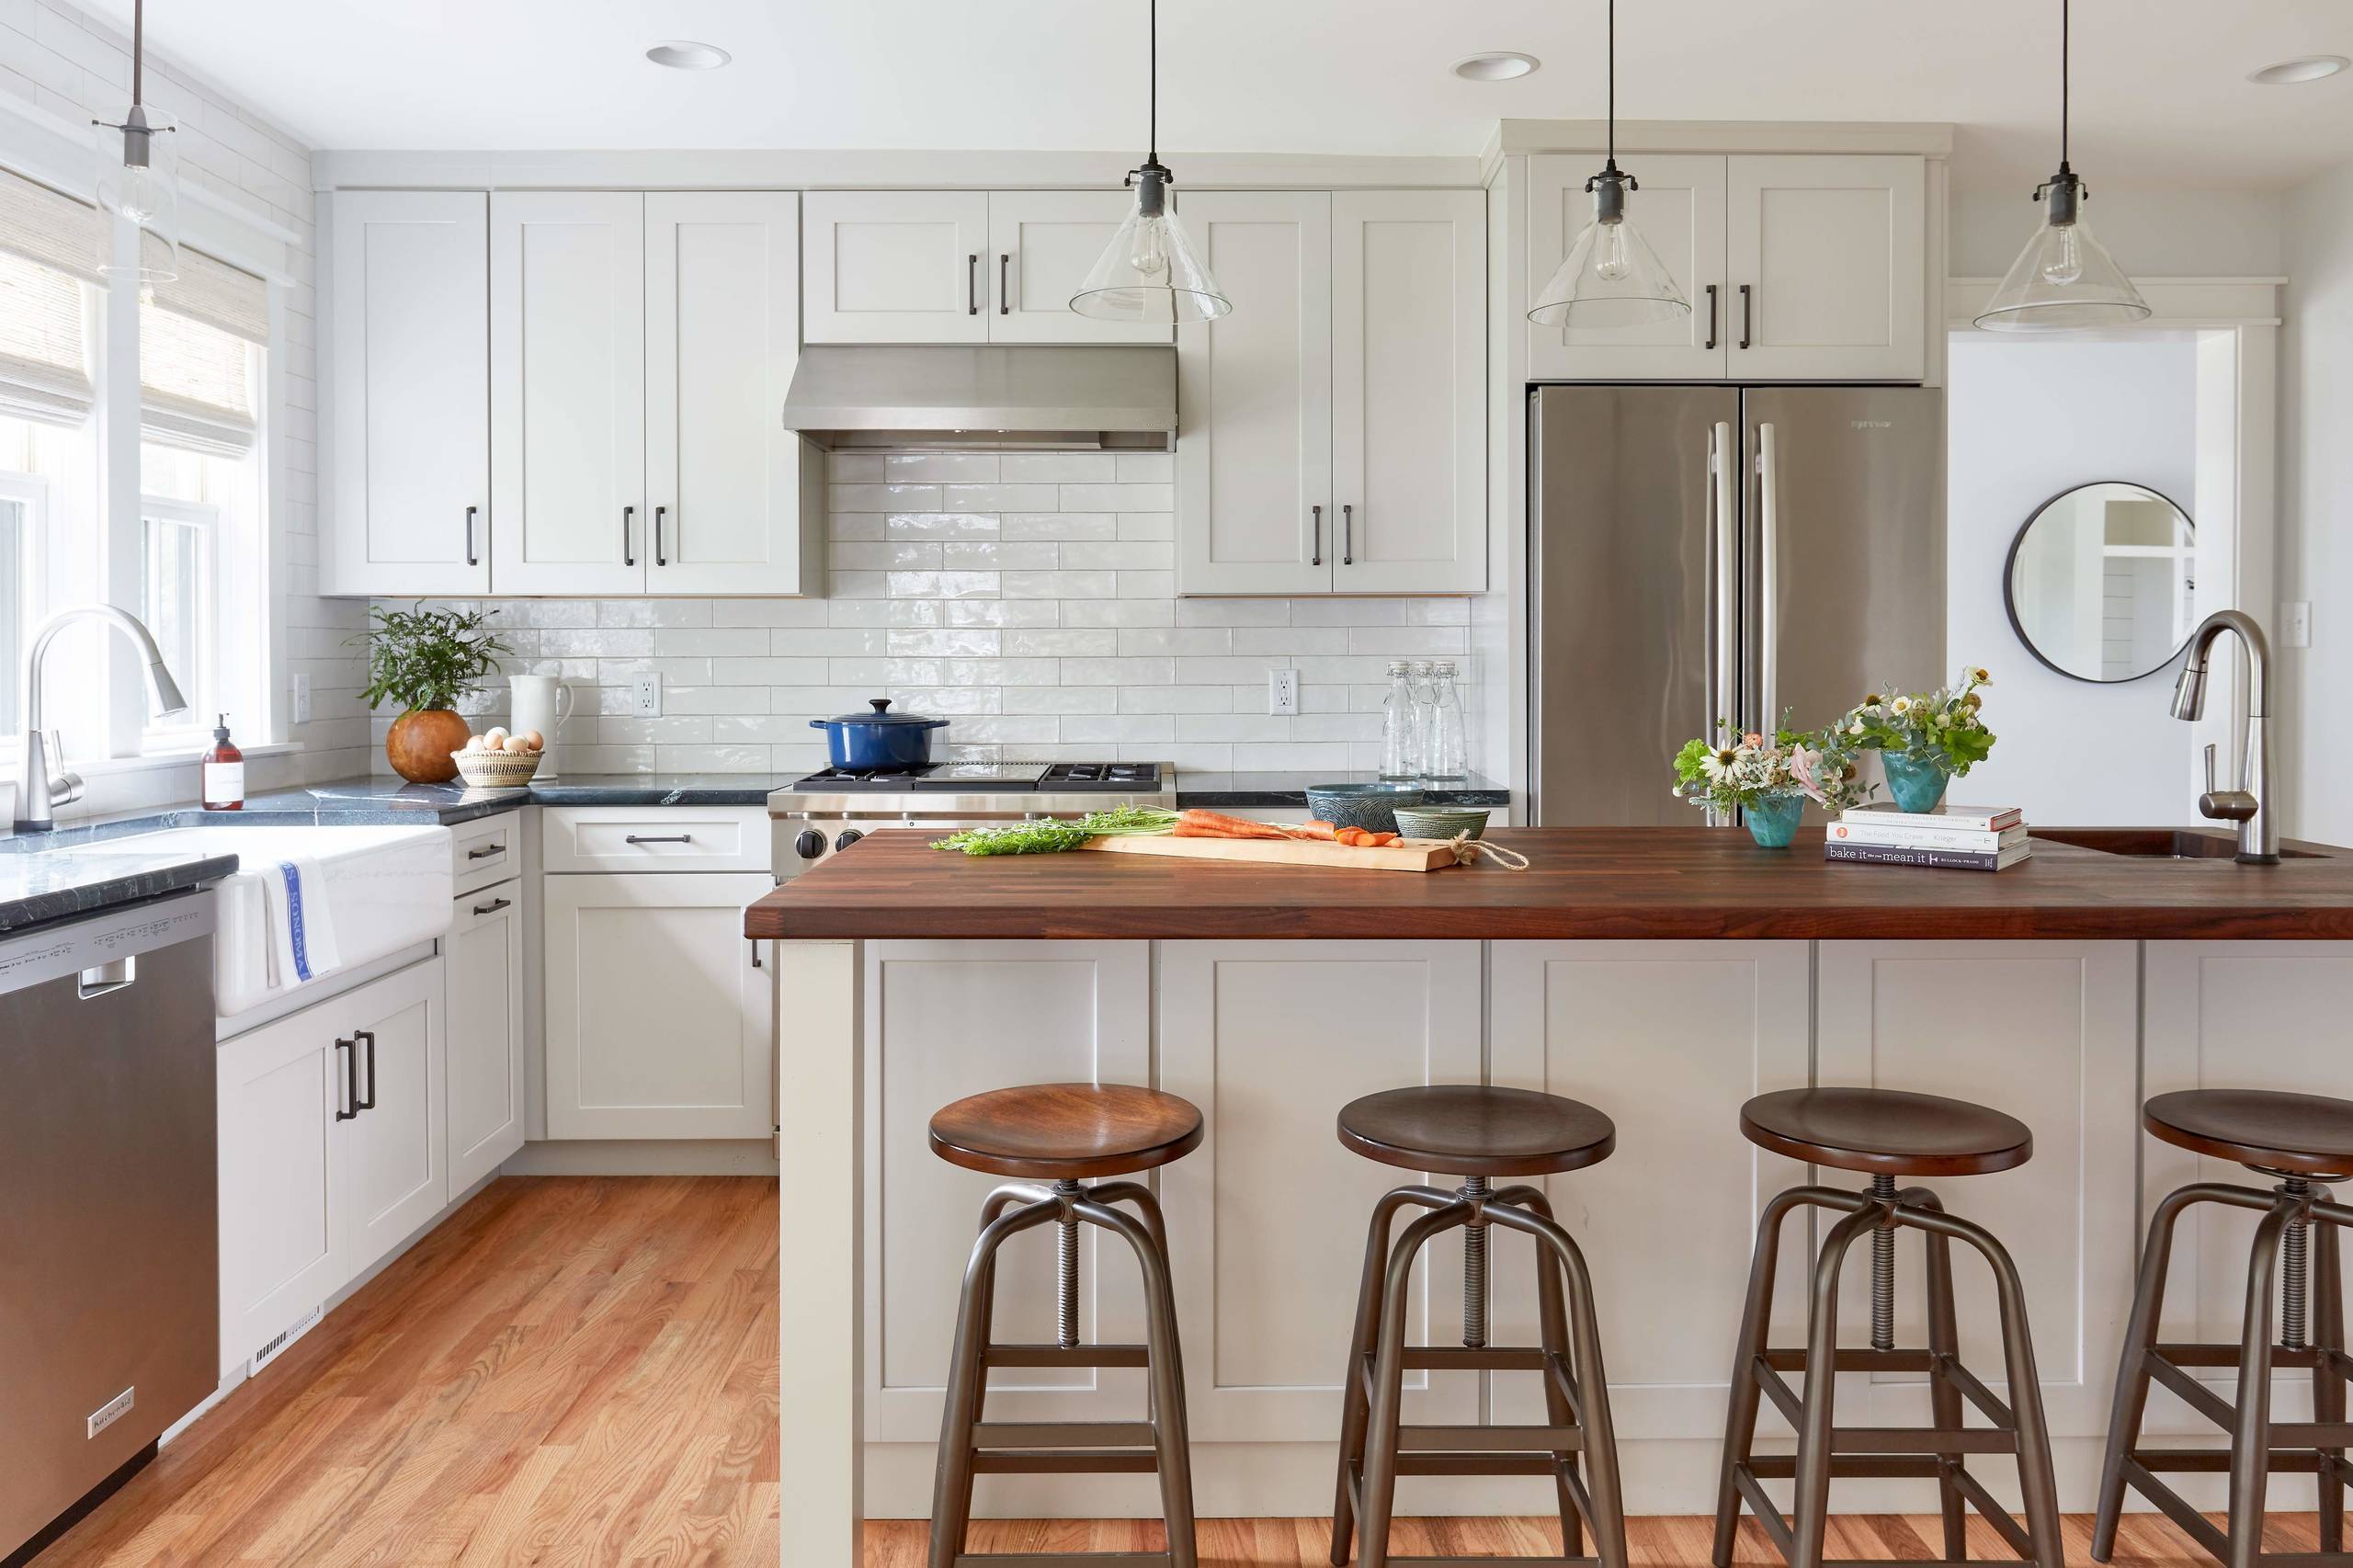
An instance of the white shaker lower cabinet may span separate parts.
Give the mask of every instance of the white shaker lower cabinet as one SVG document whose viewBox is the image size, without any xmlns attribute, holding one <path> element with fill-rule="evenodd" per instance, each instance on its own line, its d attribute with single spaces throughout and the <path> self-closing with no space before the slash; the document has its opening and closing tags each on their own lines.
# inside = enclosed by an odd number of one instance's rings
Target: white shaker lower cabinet
<svg viewBox="0 0 2353 1568">
<path fill-rule="evenodd" d="M 865 943 L 865 1372 L 864 1436 L 870 1443 L 936 1443 L 942 1416 L 943 1381 L 965 1265 L 974 1242 L 982 1201 L 998 1179 L 944 1163 L 928 1148 L 927 1120 L 938 1108 L 973 1093 L 1040 1082 L 1150 1083 L 1150 945 L 1144 942 L 906 941 Z M 1144 1373 L 1127 1369 L 1003 1369 L 990 1375 L 990 1420 L 1137 1420 L 1147 1414 Z M 1141 1343 L 1145 1338 L 1140 1275 L 1135 1258 L 1118 1239 L 1093 1226 L 1082 1227 L 1079 1332 L 1084 1342 Z M 1054 1228 L 1049 1225 L 1013 1238 L 999 1256 L 994 1335 L 1001 1342 L 1052 1343 L 1054 1333 Z"/>
<path fill-rule="evenodd" d="M 767 872 L 681 872 L 550 874 L 543 881 L 548 1136 L 557 1139 L 767 1139 L 774 1132 L 772 978 L 742 932 L 742 910 L 776 885 Z"/>
<path fill-rule="evenodd" d="M 1347 1340 L 1372 1205 L 1386 1189 L 1427 1178 L 1350 1153 L 1335 1140 L 1335 1116 L 1348 1100 L 1383 1089 L 1426 1084 L 1478 1084 L 1482 1072 L 1482 956 L 1478 942 L 1171 941 L 1161 945 L 1160 1086 L 1195 1103 L 1210 1119 L 1202 1147 L 1160 1172 L 1188 1380 L 1188 1416 L 1195 1443 L 1333 1443 L 1338 1431 Z M 1405 1331 L 1410 1344 L 1460 1343 L 1461 1233 L 1434 1241 L 1415 1276 Z M 1407 1371 L 1404 1417 L 1411 1422 L 1464 1423 L 1478 1419 L 1478 1375 Z"/>
<path fill-rule="evenodd" d="M 454 899 L 451 926 L 442 940 L 447 1006 L 448 1149 L 452 1196 L 494 1172 L 525 1141 L 523 1039 L 523 897 L 520 881 L 506 881 Z"/>
<path fill-rule="evenodd" d="M 2136 946 L 2131 942 L 1824 942 L 1818 945 L 1817 1081 L 1825 1085 L 1880 1085 L 1989 1104 L 2025 1122 L 2034 1136 L 2033 1158 L 2009 1172 L 1927 1181 L 1952 1211 L 1988 1228 L 2010 1253 L 2023 1279 L 2047 1418 L 2061 1453 L 2063 1486 L 2085 1454 L 2064 1458 L 2069 1438 L 2082 1440 L 2086 1454 L 2105 1436 L 2116 1365 L 2134 1284 L 2138 1017 Z M 1991 1272 L 1965 1246 L 1955 1245 L 1954 1274 L 1962 1360 L 1999 1392 L 2006 1384 Z M 1915 1376 L 1880 1375 L 1841 1390 L 1840 1425 L 1897 1424 L 1922 1420 L 1926 1399 Z M 1898 1238 L 1897 1335 L 1900 1343 L 1925 1344 L 1922 1241 L 1908 1230 Z M 1859 1248 L 1842 1278 L 1840 1344 L 1867 1344 L 1869 1268 Z M 2006 1494 L 2008 1467 L 1985 1466 Z M 1861 1187 L 1864 1179 L 1825 1171 L 1841 1185 Z"/>
<path fill-rule="evenodd" d="M 1739 1106 L 1754 1095 L 1807 1085 L 1810 1063 L 1810 955 L 1805 942 L 1690 941 L 1495 942 L 1491 954 L 1492 1082 L 1590 1102 L 1617 1124 L 1619 1153 L 1595 1166 L 1542 1180 L 1559 1220 L 1577 1240 L 1593 1275 L 1616 1431 L 1625 1444 L 1630 1505 L 1641 1511 L 1686 1511 L 1700 1489 L 1631 1447 L 1650 1439 L 1720 1440 L 1731 1364 L 1759 1212 L 1774 1193 L 1806 1180 L 1805 1166 L 1756 1149 L 1738 1131 Z M 1531 1244 L 1524 1238 L 1495 1231 L 1491 1272 L 1496 1343 L 1537 1344 Z M 1778 1343 L 1802 1343 L 1806 1226 L 1786 1226 L 1777 1290 Z M 1495 1419 L 1540 1424 L 1546 1412 L 1532 1374 L 1494 1373 Z M 1654 1476 L 1678 1489 L 1655 1494 Z"/>
<path fill-rule="evenodd" d="M 218 1077 L 222 1371 L 244 1363 L 435 1216 L 448 1200 L 442 1085 L 445 1043 L 442 964 L 428 960 L 233 1040 L 219 1048 Z"/>
</svg>

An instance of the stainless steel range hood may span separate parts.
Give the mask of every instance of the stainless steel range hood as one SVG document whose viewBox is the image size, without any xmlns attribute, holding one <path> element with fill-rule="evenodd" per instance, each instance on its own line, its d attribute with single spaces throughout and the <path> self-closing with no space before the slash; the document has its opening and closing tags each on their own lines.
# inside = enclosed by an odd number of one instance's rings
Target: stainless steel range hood
<svg viewBox="0 0 2353 1568">
<path fill-rule="evenodd" d="M 940 449 L 1165 451 L 1173 449 L 1176 422 L 1176 349 L 1172 347 L 1000 347 L 819 345 L 803 347 L 784 403 L 783 426 L 828 449 L 909 448 Z"/>
</svg>

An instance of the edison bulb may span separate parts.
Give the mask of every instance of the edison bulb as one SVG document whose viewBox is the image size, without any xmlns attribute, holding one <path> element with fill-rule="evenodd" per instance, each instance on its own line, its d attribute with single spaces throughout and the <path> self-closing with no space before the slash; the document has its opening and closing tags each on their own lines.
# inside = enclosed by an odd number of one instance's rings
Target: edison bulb
<svg viewBox="0 0 2353 1568">
<path fill-rule="evenodd" d="M 1626 225 L 1622 222 L 1605 222 L 1600 225 L 1601 233 L 1597 239 L 1594 267 L 1596 274 L 1600 279 L 1615 282 L 1625 278 L 1632 269 L 1632 262 L 1626 238 Z"/>
<path fill-rule="evenodd" d="M 108 184 L 108 189 L 101 193 L 103 204 L 142 227 L 151 225 L 163 210 L 161 184 L 152 168 L 126 165 Z"/>
<path fill-rule="evenodd" d="M 1166 275 L 1170 267 L 1165 231 L 1166 219 L 1157 216 L 1143 216 L 1136 223 L 1129 256 L 1129 264 L 1133 270 L 1147 279 L 1159 280 Z"/>
<path fill-rule="evenodd" d="M 2041 269 L 2043 279 L 2055 286 L 2072 285 L 2080 279 L 2083 268 L 2082 248 L 2075 223 L 2052 225 L 2056 231 L 2056 250 Z"/>
</svg>

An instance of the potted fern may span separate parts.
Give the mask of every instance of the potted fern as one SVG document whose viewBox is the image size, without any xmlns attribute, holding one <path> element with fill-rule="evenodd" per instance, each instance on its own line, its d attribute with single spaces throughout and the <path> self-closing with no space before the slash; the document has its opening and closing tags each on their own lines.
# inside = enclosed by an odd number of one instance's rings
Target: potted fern
<svg viewBox="0 0 2353 1568">
<path fill-rule="evenodd" d="M 458 776 L 454 754 L 465 746 L 471 727 L 454 709 L 460 699 L 482 688 L 508 646 L 485 629 L 490 612 L 476 610 L 426 610 L 420 605 L 406 610 L 371 607 L 371 629 L 360 638 L 368 643 L 369 683 L 362 696 L 371 710 L 390 699 L 403 709 L 386 737 L 386 756 L 394 772 L 413 783 L 443 783 Z"/>
</svg>

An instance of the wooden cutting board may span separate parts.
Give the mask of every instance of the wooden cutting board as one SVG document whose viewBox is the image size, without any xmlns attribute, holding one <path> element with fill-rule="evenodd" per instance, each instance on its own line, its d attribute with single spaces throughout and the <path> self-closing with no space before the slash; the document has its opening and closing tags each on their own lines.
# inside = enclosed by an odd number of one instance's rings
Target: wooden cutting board
<svg viewBox="0 0 2353 1568">
<path fill-rule="evenodd" d="M 1191 838 L 1165 835 L 1116 835 L 1093 838 L 1083 846 L 1088 850 L 1232 861 L 1426 872 L 1457 864 L 1454 850 L 1447 841 L 1403 839 L 1381 847 L 1356 847 L 1321 840 Z"/>
</svg>

